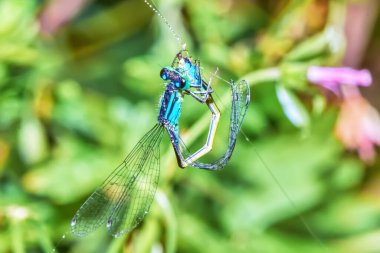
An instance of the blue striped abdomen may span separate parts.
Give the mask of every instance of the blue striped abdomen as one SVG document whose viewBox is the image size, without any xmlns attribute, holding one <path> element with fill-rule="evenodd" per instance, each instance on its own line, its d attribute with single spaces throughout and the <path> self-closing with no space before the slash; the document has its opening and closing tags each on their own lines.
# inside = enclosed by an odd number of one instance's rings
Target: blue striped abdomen
<svg viewBox="0 0 380 253">
<path fill-rule="evenodd" d="M 160 110 L 158 118 L 158 122 L 177 128 L 180 114 L 181 110 L 182 98 L 182 94 L 175 89 L 170 88 L 172 87 L 168 87 L 165 91 L 161 99 L 160 106 Z"/>
</svg>

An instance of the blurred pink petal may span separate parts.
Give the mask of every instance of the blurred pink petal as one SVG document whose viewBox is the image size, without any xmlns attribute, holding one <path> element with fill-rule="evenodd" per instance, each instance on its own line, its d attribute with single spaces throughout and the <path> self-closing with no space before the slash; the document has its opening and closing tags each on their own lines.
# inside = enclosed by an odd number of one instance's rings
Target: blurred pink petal
<svg viewBox="0 0 380 253">
<path fill-rule="evenodd" d="M 340 90 L 340 85 L 355 86 L 370 86 L 372 82 L 372 78 L 370 73 L 367 69 L 361 70 L 356 70 L 351 68 L 345 67 L 323 67 L 313 66 L 308 69 L 307 76 L 308 80 L 313 83 L 319 85 L 336 93 Z"/>
<path fill-rule="evenodd" d="M 358 95 L 359 96 L 352 96 L 348 97 L 343 101 L 335 130 L 337 136 L 344 144 L 348 149 L 357 150 L 361 159 L 367 162 L 372 162 L 376 156 L 375 147 L 380 145 L 380 115 L 362 96 Z"/>
<path fill-rule="evenodd" d="M 43 10 L 40 16 L 39 20 L 40 22 L 41 32 L 47 34 L 52 34 L 60 27 L 68 21 L 75 17 L 84 7 L 89 0 L 51 0 Z"/>
</svg>

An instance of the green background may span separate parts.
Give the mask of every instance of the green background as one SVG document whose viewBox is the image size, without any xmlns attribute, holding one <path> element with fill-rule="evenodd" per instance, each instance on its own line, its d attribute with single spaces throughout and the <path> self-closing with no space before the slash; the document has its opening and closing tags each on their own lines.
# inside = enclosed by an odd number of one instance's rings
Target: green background
<svg viewBox="0 0 380 253">
<path fill-rule="evenodd" d="M 380 253 L 379 160 L 368 166 L 359 160 L 356 152 L 347 152 L 334 135 L 334 127 L 339 109 L 337 99 L 307 82 L 306 71 L 310 65 L 340 66 L 345 53 L 344 23 L 347 3 L 361 4 L 368 1 L 303 1 L 162 0 L 156 4 L 172 27 L 184 40 L 191 55 L 201 61 L 206 81 L 218 66 L 218 75 L 226 79 L 247 79 L 251 88 L 251 102 L 232 159 L 222 171 L 210 172 L 191 168 L 179 170 L 167 136 L 161 144 L 161 176 L 157 195 L 149 214 L 138 228 L 126 236 L 115 239 L 106 234 L 105 225 L 85 238 L 76 238 L 69 233 L 70 222 L 77 209 L 90 194 L 123 159 L 138 141 L 156 122 L 159 97 L 165 87 L 158 75 L 162 67 L 170 65 L 180 46 L 165 22 L 153 13 L 142 0 L 114 1 L 99 0 L 87 1 L 77 15 L 52 33 L 44 33 L 40 21 L 47 8 L 47 0 L 0 0 L 0 252 L 93 252 L 258 252 L 262 253 L 313 252 Z M 180 129 L 189 146 L 195 149 L 203 144 L 210 116 L 204 107 L 185 98 Z M 216 100 L 224 115 L 215 142 L 215 147 L 207 159 L 211 161 L 224 151 L 227 140 L 229 85 L 215 79 Z M 300 125 L 294 126 L 286 115 L 276 96 L 276 88 L 280 85 L 286 88 L 294 102 L 290 105 L 300 116 Z M 375 25 L 374 42 L 380 29 Z"/>
</svg>

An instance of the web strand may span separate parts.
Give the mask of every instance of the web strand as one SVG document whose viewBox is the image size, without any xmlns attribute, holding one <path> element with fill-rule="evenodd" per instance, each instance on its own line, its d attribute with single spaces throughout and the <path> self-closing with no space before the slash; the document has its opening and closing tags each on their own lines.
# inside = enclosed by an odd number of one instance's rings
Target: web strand
<svg viewBox="0 0 380 253">
<path fill-rule="evenodd" d="M 164 23 L 165 23 L 169 30 L 180 45 L 183 49 L 186 47 L 186 42 L 185 44 L 182 38 L 182 37 L 177 34 L 174 29 L 170 24 L 168 20 L 163 16 L 156 6 L 156 5 L 153 0 L 151 2 L 151 3 L 146 0 L 144 0 L 144 2 L 155 14 L 161 18 Z"/>
<path fill-rule="evenodd" d="M 285 196 L 294 210 L 297 210 L 297 206 L 296 204 L 282 185 L 279 180 L 275 175 L 255 148 L 253 149 L 260 161 L 263 165 L 272 178 L 278 186 L 283 195 Z M 327 247 L 323 242 L 322 240 L 315 232 L 311 227 L 302 214 L 301 214 L 297 211 L 296 215 L 300 221 L 309 233 L 311 236 L 322 248 L 327 249 Z"/>
</svg>

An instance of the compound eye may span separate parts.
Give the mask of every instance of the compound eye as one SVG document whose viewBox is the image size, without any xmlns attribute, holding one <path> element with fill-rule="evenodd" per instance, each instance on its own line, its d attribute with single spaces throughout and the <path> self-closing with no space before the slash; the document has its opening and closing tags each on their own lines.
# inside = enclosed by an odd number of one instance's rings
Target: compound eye
<svg viewBox="0 0 380 253">
<path fill-rule="evenodd" d="M 180 83 L 180 88 L 182 88 L 186 87 L 186 80 L 183 78 L 181 78 Z"/>
<path fill-rule="evenodd" d="M 160 72 L 160 77 L 164 80 L 168 80 L 168 70 L 165 68 L 163 68 Z"/>
</svg>

